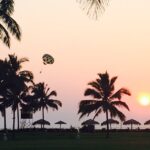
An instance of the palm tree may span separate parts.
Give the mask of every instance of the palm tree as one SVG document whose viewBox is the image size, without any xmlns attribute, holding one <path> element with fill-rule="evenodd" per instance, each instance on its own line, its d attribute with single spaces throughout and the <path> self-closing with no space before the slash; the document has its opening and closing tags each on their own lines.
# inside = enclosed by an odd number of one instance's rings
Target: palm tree
<svg viewBox="0 0 150 150">
<path fill-rule="evenodd" d="M 111 118 L 114 117 L 119 117 L 123 122 L 125 119 L 125 115 L 116 107 L 120 106 L 126 108 L 128 111 L 129 109 L 129 108 L 127 104 L 121 100 L 123 94 L 130 95 L 131 95 L 129 91 L 125 88 L 122 88 L 120 89 L 116 92 L 114 92 L 115 88 L 114 84 L 117 78 L 117 76 L 111 78 L 110 80 L 109 75 L 107 72 L 103 74 L 99 73 L 98 76 L 99 78 L 87 84 L 93 88 L 87 88 L 85 91 L 84 95 L 87 96 L 91 96 L 94 98 L 91 100 L 84 100 L 80 101 L 78 114 L 79 113 L 81 114 L 80 117 L 81 118 L 86 115 L 88 115 L 93 112 L 95 112 L 94 118 L 96 117 L 102 112 L 106 113 L 107 129 L 107 135 L 105 136 L 109 137 L 109 123 L 108 125 L 109 113 Z"/>
<path fill-rule="evenodd" d="M 18 40 L 20 40 L 21 36 L 21 33 L 19 25 L 17 23 L 11 16 L 13 14 L 14 10 L 14 0 L 1 0 L 0 3 L 0 18 L 2 23 L 0 23 L 0 38 L 3 42 L 5 44 L 9 47 L 10 47 L 10 39 L 9 32 Z M 4 24 L 5 26 L 2 25 Z"/>
<path fill-rule="evenodd" d="M 54 110 L 58 110 L 58 106 L 60 106 L 61 108 L 62 104 L 61 101 L 50 98 L 53 96 L 57 96 L 57 95 L 56 91 L 50 91 L 50 88 L 47 87 L 47 83 L 46 85 L 43 81 L 42 83 L 35 84 L 33 87 L 32 92 L 33 96 L 32 94 L 32 103 L 30 100 L 30 106 L 32 106 L 35 112 L 37 110 L 42 110 L 42 118 L 44 121 L 44 110 L 45 108 L 48 112 L 48 108 L 50 107 Z M 44 128 L 44 123 L 42 127 Z"/>
<path fill-rule="evenodd" d="M 2 116 L 4 118 L 4 130 L 6 132 L 7 129 L 7 125 L 6 125 L 6 103 L 4 101 L 5 101 L 5 97 L 4 97 L 1 95 L 0 102 L 2 103 L 0 104 L 0 111 L 1 111 Z M 3 103 L 4 102 L 4 103 Z"/>
<path fill-rule="evenodd" d="M 92 14 L 92 18 L 94 15 L 97 19 L 98 16 L 98 13 L 103 11 L 105 9 L 105 5 L 109 3 L 107 2 L 110 0 L 78 0 L 76 1 L 80 2 L 83 7 L 83 10 L 87 11 L 87 14 L 91 16 Z"/>
<path fill-rule="evenodd" d="M 9 107 L 9 104 L 7 98 L 6 94 L 7 96 L 6 90 L 7 92 L 7 88 L 6 84 L 7 84 L 6 82 L 9 77 L 8 74 L 9 65 L 2 60 L 0 60 L 0 110 L 4 119 L 4 131 L 6 132 L 7 127 L 6 122 L 6 108 Z"/>
<path fill-rule="evenodd" d="M 13 131 L 15 128 L 15 113 L 17 109 L 18 130 L 19 128 L 19 104 L 20 106 L 23 101 L 23 97 L 27 94 L 25 93 L 29 91 L 28 90 L 29 83 L 32 83 L 33 81 L 33 76 L 32 72 L 25 70 L 22 71 L 22 63 L 23 63 L 29 60 L 27 58 L 23 58 L 19 59 L 13 54 L 14 55 L 9 55 L 9 59 L 5 59 L 5 61 L 9 66 L 8 74 L 9 78 L 7 78 L 6 83 L 7 81 L 6 85 L 7 91 L 6 90 L 7 95 L 6 95 L 9 106 L 13 107 L 12 108 L 13 114 Z"/>
<path fill-rule="evenodd" d="M 1 95 L 0 100 L 1 104 L 0 105 L 0 109 L 2 116 L 4 119 L 4 130 L 6 133 L 7 128 L 6 121 L 6 114 L 7 102 L 6 98 L 3 94 L 2 96 L 2 92 L 1 94 L 0 97 Z"/>
</svg>

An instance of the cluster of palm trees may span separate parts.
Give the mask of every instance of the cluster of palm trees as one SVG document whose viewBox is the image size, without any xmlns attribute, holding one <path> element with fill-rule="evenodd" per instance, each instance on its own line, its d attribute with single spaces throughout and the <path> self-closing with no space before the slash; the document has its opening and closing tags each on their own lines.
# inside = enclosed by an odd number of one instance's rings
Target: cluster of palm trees
<svg viewBox="0 0 150 150">
<path fill-rule="evenodd" d="M 50 97 L 54 96 L 58 96 L 57 95 L 56 91 L 51 91 L 47 84 L 44 83 L 44 82 L 35 84 L 33 80 L 34 79 L 33 74 L 31 71 L 26 70 L 22 70 L 22 63 L 23 63 L 29 60 L 27 58 L 23 58 L 19 59 L 18 58 L 15 54 L 8 55 L 8 58 L 3 59 L 5 60 L 0 60 L 0 110 L 4 119 L 4 130 L 6 130 L 6 112 L 7 108 L 11 108 L 13 113 L 13 131 L 15 128 L 15 124 L 16 112 L 17 114 L 17 123 L 18 127 L 16 128 L 20 129 L 19 128 L 20 109 L 24 111 L 25 112 L 35 112 L 39 110 L 42 110 L 42 119 L 44 119 L 44 109 L 48 109 L 48 107 L 50 107 L 57 110 L 59 106 L 62 106 L 62 103 L 58 100 L 53 99 Z"/>
<path fill-rule="evenodd" d="M 39 110 L 43 111 L 42 112 L 42 118 L 44 121 L 44 109 L 48 110 L 48 107 L 58 110 L 58 107 L 63 105 L 60 100 L 51 99 L 51 96 L 57 96 L 56 91 L 50 91 L 50 88 L 44 82 L 35 84 L 33 80 L 34 78 L 32 72 L 27 70 L 22 70 L 22 63 L 28 61 L 27 57 L 19 59 L 14 54 L 9 56 L 5 59 L 0 61 L 0 110 L 4 119 L 4 128 L 6 131 L 6 112 L 7 108 L 11 107 L 13 114 L 13 131 L 15 128 L 15 117 L 17 112 L 18 128 L 19 130 L 19 123 L 20 109 L 26 112 L 31 112 L 33 113 Z M 88 100 L 82 100 L 79 105 L 79 109 L 78 113 L 81 114 L 80 118 L 93 112 L 95 112 L 95 115 L 93 119 L 99 115 L 103 111 L 106 115 L 106 120 L 110 119 L 108 118 L 119 117 L 123 121 L 125 120 L 125 116 L 118 108 L 118 106 L 122 106 L 129 110 L 129 108 L 127 104 L 121 100 L 123 94 L 131 95 L 127 89 L 123 88 L 120 89 L 116 92 L 114 92 L 115 89 L 114 84 L 117 78 L 118 77 L 109 78 L 109 74 L 107 72 L 103 74 L 98 74 L 99 78 L 93 81 L 88 84 L 92 87 L 87 89 L 84 94 L 86 96 L 92 96 L 92 99 Z M 9 32 L 14 36 L 15 36 L 17 40 L 20 40 L 21 36 L 20 28 L 16 21 L 11 17 L 14 11 L 14 0 L 0 0 L 0 18 L 2 22 L 0 25 L 0 39 L 10 48 L 10 37 Z M 107 0 L 76 0 L 86 5 L 88 15 L 92 9 L 97 16 L 97 11 L 104 9 L 104 5 L 109 1 Z M 107 122 L 107 137 L 109 134 L 109 126 Z"/>
<path fill-rule="evenodd" d="M 44 109 L 48 110 L 49 107 L 53 108 L 53 110 L 58 110 L 62 105 L 61 101 L 50 98 L 57 95 L 56 91 L 51 91 L 47 84 L 43 82 L 38 83 L 34 83 L 34 77 L 32 72 L 27 70 L 22 70 L 22 63 L 29 61 L 27 58 L 23 58 L 19 59 L 15 54 L 11 54 L 7 56 L 9 57 L 2 60 L 0 60 L 0 110 L 4 119 L 4 130 L 6 130 L 6 110 L 11 107 L 13 114 L 13 130 L 15 129 L 15 125 L 16 113 L 17 115 L 17 127 L 19 130 L 19 125 L 20 111 L 25 112 L 35 113 L 37 111 L 42 111 L 42 118 L 44 121 Z M 81 114 L 80 118 L 93 112 L 95 112 L 94 119 L 103 111 L 106 115 L 106 120 L 109 120 L 111 118 L 118 117 L 121 121 L 125 121 L 125 115 L 117 108 L 120 106 L 125 108 L 129 111 L 129 108 L 127 104 L 121 100 L 123 94 L 131 95 L 129 91 L 125 88 L 122 88 L 115 92 L 115 86 L 114 86 L 117 76 L 110 78 L 108 72 L 102 74 L 98 74 L 98 78 L 94 81 L 87 83 L 92 87 L 86 89 L 84 95 L 93 97 L 89 100 L 81 100 L 79 105 L 79 109 L 78 113 Z M 107 122 L 107 136 L 109 136 L 109 125 Z M 43 126 L 44 129 L 44 123 Z"/>
<path fill-rule="evenodd" d="M 62 105 L 61 101 L 52 98 L 50 97 L 57 96 L 56 91 L 51 90 L 46 83 L 42 82 L 38 83 L 34 83 L 34 77 L 32 72 L 27 70 L 22 70 L 22 63 L 29 61 L 27 58 L 23 58 L 19 59 L 15 54 L 11 54 L 7 56 L 9 57 L 2 60 L 0 60 L 0 110 L 4 119 L 4 129 L 6 130 L 7 126 L 6 125 L 6 112 L 7 108 L 11 108 L 13 113 L 13 130 L 15 129 L 15 125 L 16 113 L 17 115 L 17 127 L 19 130 L 19 125 L 20 111 L 25 112 L 35 113 L 37 111 L 42 111 L 42 118 L 44 121 L 44 109 L 48 110 L 49 106 L 54 110 L 58 110 Z M 129 91 L 125 88 L 122 88 L 115 92 L 115 86 L 114 86 L 117 76 L 110 78 L 108 72 L 102 74 L 98 74 L 98 78 L 94 81 L 87 83 L 92 87 L 86 89 L 84 95 L 93 97 L 89 100 L 81 100 L 79 105 L 79 109 L 78 113 L 81 114 L 80 118 L 93 112 L 95 112 L 94 119 L 103 111 L 106 115 L 106 120 L 109 120 L 111 118 L 118 117 L 121 121 L 125 121 L 125 115 L 117 108 L 120 106 L 125 108 L 129 111 L 129 108 L 127 104 L 121 100 L 123 94 L 131 95 Z M 109 137 L 109 125 L 107 122 L 107 133 Z M 44 123 L 43 126 L 44 129 Z"/>
</svg>

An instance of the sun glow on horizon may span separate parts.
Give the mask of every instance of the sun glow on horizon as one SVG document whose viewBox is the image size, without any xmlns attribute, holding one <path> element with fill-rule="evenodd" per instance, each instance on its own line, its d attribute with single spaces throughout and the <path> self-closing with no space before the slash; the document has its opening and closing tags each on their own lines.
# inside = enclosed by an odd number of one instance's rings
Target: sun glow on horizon
<svg viewBox="0 0 150 150">
<path fill-rule="evenodd" d="M 138 99 L 140 104 L 144 106 L 146 106 L 150 105 L 150 94 L 141 94 Z"/>
</svg>

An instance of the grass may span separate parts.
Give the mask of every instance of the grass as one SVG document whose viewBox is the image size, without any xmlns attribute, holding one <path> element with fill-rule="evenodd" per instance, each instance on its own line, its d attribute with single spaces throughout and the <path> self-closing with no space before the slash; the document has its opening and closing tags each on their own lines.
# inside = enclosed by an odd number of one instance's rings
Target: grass
<svg viewBox="0 0 150 150">
<path fill-rule="evenodd" d="M 15 140 L 10 140 L 6 141 L 0 140 L 0 148 L 3 150 L 100 150 L 98 149 L 107 150 L 149 150 L 150 148 L 150 134 L 149 132 L 145 133 L 139 132 L 131 133 L 133 132 L 127 132 L 125 133 L 111 133 L 111 134 L 110 138 L 106 139 L 104 133 L 88 134 L 82 134 L 81 133 L 80 138 L 77 138 L 76 134 L 62 133 L 64 134 L 48 133 L 17 133 L 16 136 Z"/>
</svg>

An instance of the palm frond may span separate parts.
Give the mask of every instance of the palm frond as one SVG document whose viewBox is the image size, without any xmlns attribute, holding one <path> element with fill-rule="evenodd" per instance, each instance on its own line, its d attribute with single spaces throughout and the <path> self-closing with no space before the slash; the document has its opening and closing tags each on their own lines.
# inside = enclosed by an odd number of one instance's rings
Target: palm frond
<svg viewBox="0 0 150 150">
<path fill-rule="evenodd" d="M 57 92 L 55 91 L 51 91 L 49 95 L 46 97 L 57 96 Z"/>
<path fill-rule="evenodd" d="M 49 102 L 52 103 L 53 103 L 61 107 L 62 107 L 62 105 L 61 101 L 52 99 L 50 99 Z"/>
<path fill-rule="evenodd" d="M 48 113 L 48 106 L 46 104 L 45 108 Z"/>
<path fill-rule="evenodd" d="M 84 96 L 92 96 L 94 98 L 100 99 L 101 97 L 102 96 L 98 93 L 100 92 L 98 92 L 94 89 L 89 88 L 85 90 Z"/>
<path fill-rule="evenodd" d="M 18 100 L 15 98 L 10 101 L 12 101 L 11 108 L 12 106 L 12 111 L 16 111 L 18 107 Z"/>
<path fill-rule="evenodd" d="M 9 65 L 12 72 L 10 73 L 15 73 L 20 70 L 22 66 L 21 65 L 18 60 L 17 56 L 14 54 L 9 54 L 8 56 L 9 58 L 5 60 Z"/>
<path fill-rule="evenodd" d="M 34 85 L 32 91 L 33 95 L 37 98 L 42 98 L 45 92 L 45 89 L 43 81 L 41 84 L 41 82 L 39 83 Z"/>
<path fill-rule="evenodd" d="M 106 85 L 104 84 L 109 85 L 109 73 L 108 75 L 107 71 L 104 73 L 98 73 L 98 75 L 101 80 L 99 81 L 101 81 L 101 85 Z"/>
<path fill-rule="evenodd" d="M 80 107 L 87 105 L 95 104 L 97 101 L 98 100 L 81 100 L 79 104 L 79 108 Z"/>
<path fill-rule="evenodd" d="M 48 103 L 47 101 L 47 104 L 50 108 L 58 110 L 58 105 L 49 101 Z"/>
<path fill-rule="evenodd" d="M 0 99 L 0 103 L 2 103 L 5 99 L 6 98 L 2 97 Z"/>
<path fill-rule="evenodd" d="M 0 24 L 0 38 L 9 48 L 10 46 L 10 37 L 7 30 L 1 25 L 3 24 Z"/>
<path fill-rule="evenodd" d="M 79 114 L 81 113 L 80 119 L 81 118 L 85 115 L 88 115 L 94 111 L 96 111 L 101 107 L 102 103 L 101 101 L 93 100 L 82 100 L 79 105 L 78 115 Z"/>
<path fill-rule="evenodd" d="M 0 10 L 4 13 L 9 15 L 13 13 L 14 11 L 14 0 L 1 0 L 0 5 Z"/>
<path fill-rule="evenodd" d="M 93 82 L 89 82 L 88 85 L 92 86 L 95 90 L 100 91 L 101 91 L 101 86 L 100 88 L 99 82 L 91 81 Z"/>
<path fill-rule="evenodd" d="M 102 111 L 101 107 L 98 111 L 97 110 L 93 118 L 94 120 Z"/>
<path fill-rule="evenodd" d="M 2 104 L 0 104 L 0 111 L 3 118 L 4 116 L 5 106 Z"/>
<path fill-rule="evenodd" d="M 112 100 L 111 105 L 127 108 L 125 109 L 129 110 L 129 108 L 127 104 L 125 102 L 121 101 L 113 101 Z"/>
<path fill-rule="evenodd" d="M 20 40 L 21 36 L 21 33 L 20 28 L 16 21 L 11 17 L 7 14 L 3 13 L 0 9 L 1 18 L 6 25 L 9 30 L 12 34 L 13 35 L 18 39 L 16 40 Z"/>
<path fill-rule="evenodd" d="M 20 59 L 19 58 L 19 63 L 21 63 L 29 61 L 29 59 L 25 57 L 24 57 Z"/>
<path fill-rule="evenodd" d="M 116 98 L 120 100 L 121 99 L 123 94 L 130 96 L 131 96 L 131 94 L 129 90 L 125 88 L 122 88 L 120 89 L 109 98 L 111 99 L 115 99 Z"/>
<path fill-rule="evenodd" d="M 81 3 L 83 7 L 82 6 L 83 10 L 85 10 L 86 11 L 88 15 L 94 17 L 95 15 L 96 19 L 98 17 L 98 13 L 104 11 L 105 6 L 108 2 L 110 0 L 76 0 Z"/>
<path fill-rule="evenodd" d="M 102 74 L 100 72 L 98 75 L 100 79 L 99 83 L 103 94 L 103 97 L 107 98 L 108 97 L 111 95 L 112 91 L 109 84 L 110 82 L 109 75 L 107 72 Z"/>
<path fill-rule="evenodd" d="M 27 82 L 31 82 L 33 79 L 33 73 L 29 71 L 25 70 L 23 71 L 21 71 L 20 70 L 19 75 L 23 80 Z"/>
<path fill-rule="evenodd" d="M 112 77 L 110 81 L 110 85 L 109 85 L 111 93 L 112 94 L 115 89 L 115 88 L 114 84 L 116 80 L 118 77 L 116 76 L 114 77 Z"/>
<path fill-rule="evenodd" d="M 116 76 L 114 77 L 112 77 L 110 81 L 110 86 L 113 86 L 118 77 Z"/>
<path fill-rule="evenodd" d="M 5 99 L 2 104 L 5 108 L 7 108 L 11 106 L 12 105 L 12 101 L 8 100 L 10 99 Z"/>
<path fill-rule="evenodd" d="M 122 121 L 124 121 L 126 117 L 124 114 L 115 107 L 112 105 L 111 105 L 109 109 L 109 110 L 111 117 L 117 117 Z"/>
<path fill-rule="evenodd" d="M 84 116 L 88 116 L 89 114 L 86 113 L 88 112 L 82 112 L 79 118 L 80 119 L 84 117 Z"/>
</svg>

